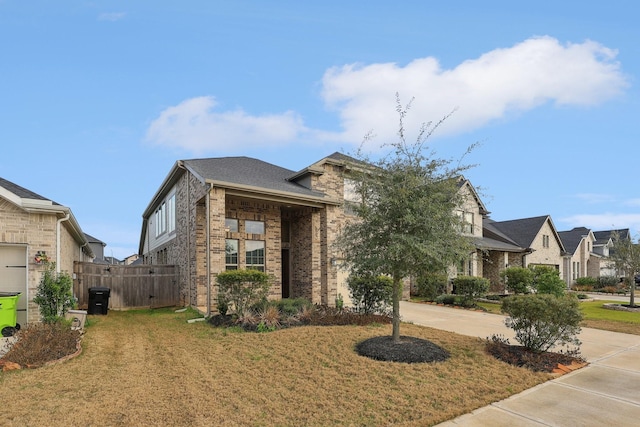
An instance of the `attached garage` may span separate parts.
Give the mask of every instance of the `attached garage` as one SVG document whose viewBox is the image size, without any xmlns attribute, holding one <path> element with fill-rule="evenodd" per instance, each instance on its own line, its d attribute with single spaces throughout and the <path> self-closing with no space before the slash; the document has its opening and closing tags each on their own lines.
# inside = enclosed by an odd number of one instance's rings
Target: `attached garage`
<svg viewBox="0 0 640 427">
<path fill-rule="evenodd" d="M 32 302 L 43 273 L 47 266 L 40 257 L 44 253 L 50 261 L 55 263 L 56 272 L 72 272 L 75 261 L 91 261 L 94 255 L 85 236 L 70 209 L 7 180 L 0 177 L 0 292 L 21 293 L 16 305 L 11 307 L 17 309 L 17 323 L 23 326 L 30 322 L 39 322 L 38 306 Z"/>
<path fill-rule="evenodd" d="M 27 276 L 28 272 L 27 263 L 27 247 L 24 245 L 0 245 L 0 292 L 19 292 L 22 294 L 18 300 L 17 311 L 17 322 L 21 325 L 27 324 L 28 319 L 27 302 L 29 298 L 27 284 Z"/>
</svg>

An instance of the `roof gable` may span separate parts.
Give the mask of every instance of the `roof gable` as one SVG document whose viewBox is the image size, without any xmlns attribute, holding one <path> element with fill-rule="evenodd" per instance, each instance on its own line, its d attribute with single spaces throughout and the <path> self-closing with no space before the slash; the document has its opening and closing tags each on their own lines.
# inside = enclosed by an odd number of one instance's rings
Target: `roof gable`
<svg viewBox="0 0 640 427">
<path fill-rule="evenodd" d="M 630 239 L 630 232 L 628 228 L 627 229 L 609 230 L 601 231 L 597 231 L 593 232 L 595 239 L 594 246 L 600 246 L 608 244 L 613 238 L 616 234 L 622 239 Z"/>
<path fill-rule="evenodd" d="M 523 248 L 532 248 L 535 239 L 541 231 L 543 226 L 548 222 L 552 230 L 554 237 L 563 252 L 564 246 L 549 215 L 535 217 L 497 222 L 493 222 L 493 227 L 511 239 Z"/>
<path fill-rule="evenodd" d="M 571 254 L 575 253 L 583 239 L 587 237 L 591 234 L 591 230 L 584 227 L 576 227 L 571 230 L 567 231 L 558 232 L 566 251 Z"/>
</svg>

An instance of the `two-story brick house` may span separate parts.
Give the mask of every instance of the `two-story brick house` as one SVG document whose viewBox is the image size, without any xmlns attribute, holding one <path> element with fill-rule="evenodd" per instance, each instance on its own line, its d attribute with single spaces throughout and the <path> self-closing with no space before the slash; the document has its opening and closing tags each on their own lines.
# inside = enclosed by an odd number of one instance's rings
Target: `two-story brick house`
<svg viewBox="0 0 640 427">
<path fill-rule="evenodd" d="M 55 262 L 57 270 L 72 273 L 74 261 L 90 262 L 94 255 L 83 232 L 70 209 L 5 179 L 0 178 L 0 292 L 21 292 L 17 308 L 18 323 L 23 324 L 40 320 L 38 306 L 32 302 L 46 265 L 41 261 L 46 258 L 50 262 Z"/>
<path fill-rule="evenodd" d="M 335 153 L 302 170 L 293 171 L 249 157 L 233 157 L 183 160 L 176 162 L 144 212 L 139 251 L 147 264 L 174 264 L 179 266 L 181 300 L 183 304 L 193 306 L 205 314 L 216 310 L 216 296 L 215 275 L 227 269 L 254 268 L 264 271 L 274 278 L 270 298 L 304 297 L 318 304 L 333 304 L 338 293 L 339 283 L 338 255 L 331 246 L 349 212 L 345 207 L 345 176 L 352 159 L 339 153 Z"/>
<path fill-rule="evenodd" d="M 484 275 L 494 283 L 498 280 L 500 271 L 510 266 L 526 267 L 538 265 L 544 265 L 556 268 L 563 278 L 563 258 L 566 253 L 563 243 L 549 215 L 504 221 L 494 221 L 489 218 L 484 218 L 484 236 L 489 246 L 489 256 L 485 258 L 485 268 L 488 273 Z"/>
</svg>

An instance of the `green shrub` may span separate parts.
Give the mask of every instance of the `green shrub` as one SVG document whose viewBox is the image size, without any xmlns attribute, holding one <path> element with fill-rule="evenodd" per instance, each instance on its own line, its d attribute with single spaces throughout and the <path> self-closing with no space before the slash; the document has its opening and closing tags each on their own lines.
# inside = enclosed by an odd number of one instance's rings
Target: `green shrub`
<svg viewBox="0 0 640 427">
<path fill-rule="evenodd" d="M 386 276 L 358 275 L 351 275 L 347 281 L 351 296 L 352 302 L 356 311 L 364 314 L 383 313 L 387 311 L 392 301 L 393 283 L 392 279 Z"/>
<path fill-rule="evenodd" d="M 436 297 L 436 298 L 435 302 L 439 304 L 451 305 L 455 304 L 456 300 L 456 295 L 450 294 L 443 294 Z"/>
<path fill-rule="evenodd" d="M 54 323 L 63 318 L 66 312 L 75 305 L 75 301 L 72 291 L 73 281 L 70 275 L 65 272 L 56 273 L 55 268 L 55 263 L 47 263 L 36 292 L 33 302 L 39 306 L 42 321 L 46 323 Z"/>
<path fill-rule="evenodd" d="M 539 294 L 549 294 L 557 296 L 560 296 L 564 294 L 566 289 L 566 283 L 560 278 L 559 271 L 553 267 L 547 266 L 535 266 L 531 268 L 533 275 L 533 281 L 532 286 Z"/>
<path fill-rule="evenodd" d="M 278 308 L 279 312 L 283 314 L 283 316 L 287 317 L 291 316 L 296 315 L 304 309 L 302 308 L 308 308 L 312 305 L 310 301 L 305 298 L 287 298 L 285 299 L 270 301 L 269 304 L 274 306 Z"/>
<path fill-rule="evenodd" d="M 454 279 L 453 284 L 456 294 L 461 296 L 461 302 L 463 306 L 468 307 L 475 304 L 475 299 L 484 296 L 489 288 L 490 284 L 489 280 L 481 277 L 469 276 L 459 276 Z"/>
<path fill-rule="evenodd" d="M 582 314 L 579 308 L 579 301 L 575 296 L 571 295 L 556 296 L 547 294 L 533 294 L 531 295 L 518 295 L 505 298 L 502 303 L 501 310 L 509 316 L 505 321 L 506 326 L 514 330 L 516 334 L 516 340 L 527 349 L 536 352 L 544 352 L 556 345 L 573 344 L 579 346 L 580 342 L 576 336 L 580 331 L 580 323 L 582 319 Z"/>
<path fill-rule="evenodd" d="M 575 279 L 574 283 L 579 286 L 590 286 L 594 287 L 598 284 L 598 279 L 591 277 L 580 277 L 576 279 Z"/>
<path fill-rule="evenodd" d="M 431 301 L 435 300 L 436 297 L 447 292 L 447 285 L 449 280 L 447 275 L 445 274 L 432 273 L 419 277 L 416 284 L 417 290 L 417 295 Z"/>
<path fill-rule="evenodd" d="M 596 279 L 595 288 L 596 289 L 601 289 L 608 286 L 616 286 L 620 283 L 620 279 L 618 277 L 614 276 L 600 276 Z"/>
<path fill-rule="evenodd" d="M 501 271 L 500 274 L 501 278 L 506 285 L 506 289 L 511 293 L 522 294 L 530 293 L 533 280 L 533 274 L 530 269 L 522 267 L 510 267 Z"/>
<path fill-rule="evenodd" d="M 255 270 L 249 269 L 247 270 L 230 270 L 219 273 L 216 278 L 218 285 L 218 292 L 217 303 L 218 309 L 227 309 L 233 307 L 236 316 L 242 318 L 250 307 L 257 304 L 265 303 L 270 287 L 269 276 L 265 273 Z"/>
</svg>

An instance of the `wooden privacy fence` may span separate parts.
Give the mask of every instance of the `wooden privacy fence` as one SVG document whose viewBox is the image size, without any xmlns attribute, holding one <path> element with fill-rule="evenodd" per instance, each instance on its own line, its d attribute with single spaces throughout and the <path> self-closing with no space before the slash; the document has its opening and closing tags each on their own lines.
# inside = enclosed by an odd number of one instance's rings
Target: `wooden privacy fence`
<svg viewBox="0 0 640 427">
<path fill-rule="evenodd" d="M 78 306 L 82 309 L 87 309 L 89 304 L 89 288 L 96 287 L 105 287 L 110 289 L 109 302 L 109 309 L 122 310 L 136 308 L 154 308 L 175 306 L 179 305 L 178 274 L 178 267 L 173 265 L 118 265 L 75 262 L 73 279 L 74 295 L 78 300 Z"/>
</svg>

